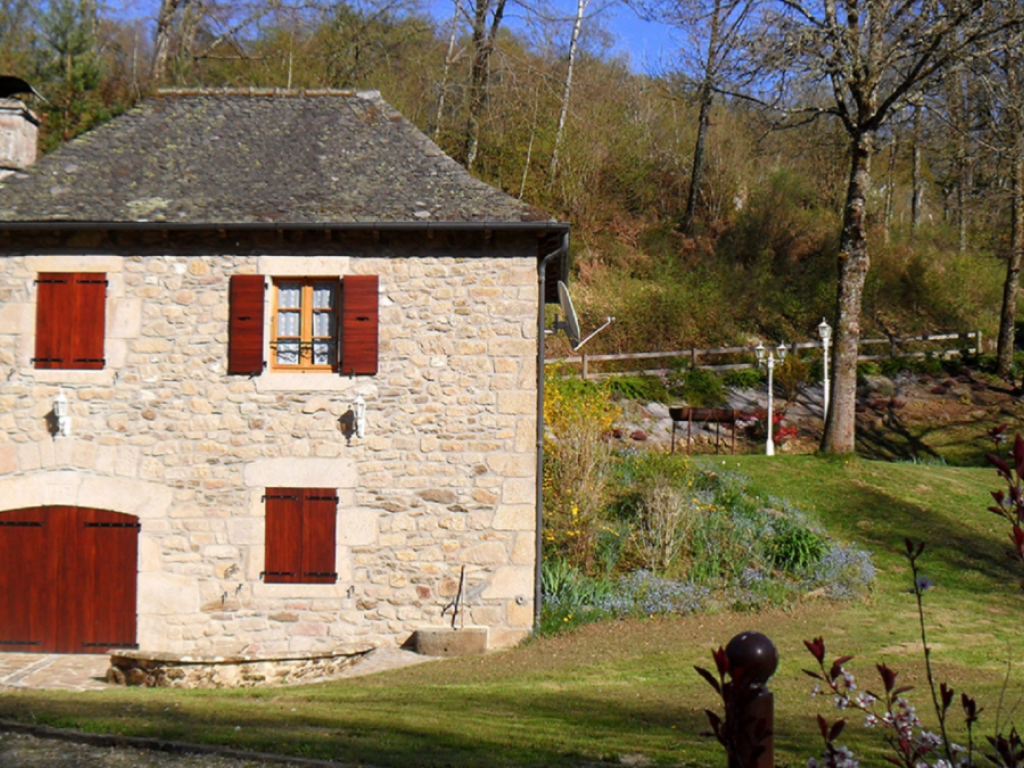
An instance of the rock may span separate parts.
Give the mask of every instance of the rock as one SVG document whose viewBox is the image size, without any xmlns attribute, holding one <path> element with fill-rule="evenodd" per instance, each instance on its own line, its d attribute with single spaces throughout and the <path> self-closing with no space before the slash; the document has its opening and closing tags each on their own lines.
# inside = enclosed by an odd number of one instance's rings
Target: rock
<svg viewBox="0 0 1024 768">
<path fill-rule="evenodd" d="M 645 409 L 650 416 L 654 419 L 660 420 L 669 418 L 669 409 L 667 405 L 652 402 L 646 405 Z"/>
</svg>

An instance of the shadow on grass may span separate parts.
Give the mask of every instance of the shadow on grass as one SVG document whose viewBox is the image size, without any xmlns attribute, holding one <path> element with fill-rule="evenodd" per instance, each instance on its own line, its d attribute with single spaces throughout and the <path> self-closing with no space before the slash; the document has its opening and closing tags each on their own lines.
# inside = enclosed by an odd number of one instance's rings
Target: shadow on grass
<svg viewBox="0 0 1024 768">
<path fill-rule="evenodd" d="M 967 572 L 975 572 L 995 583 L 1011 586 L 1019 582 L 1019 574 L 1010 556 L 1012 552 L 1008 539 L 982 530 L 975 525 L 966 524 L 964 520 L 932 511 L 926 512 L 918 505 L 896 499 L 885 492 L 867 486 L 859 488 L 856 508 L 846 512 L 837 507 L 836 512 L 845 518 L 845 524 L 850 532 L 856 531 L 856 538 L 878 554 L 893 556 L 903 553 L 905 537 L 925 544 L 927 549 L 922 563 L 925 569 L 933 572 L 947 571 L 948 575 L 961 577 Z M 948 582 L 942 586 L 953 587 L 958 585 Z"/>
<path fill-rule="evenodd" d="M 578 691 L 503 695 L 477 692 L 469 694 L 437 686 L 375 701 L 348 699 L 348 685 L 313 688 L 308 692 L 279 690 L 274 697 L 225 696 L 212 701 L 207 696 L 181 693 L 143 692 L 129 697 L 89 696 L 50 698 L 40 692 L 25 698 L 5 696 L 0 703 L 0 717 L 24 720 L 29 711 L 35 723 L 67 728 L 178 741 L 222 744 L 236 748 L 397 768 L 472 765 L 507 766 L 575 766 L 605 761 L 617 762 L 625 754 L 643 754 L 659 761 L 676 761 L 682 734 L 691 742 L 708 727 L 704 712 L 661 700 L 627 702 L 613 696 L 581 696 Z M 150 693 L 159 700 L 145 701 Z"/>
<path fill-rule="evenodd" d="M 924 463 L 946 463 L 957 466 L 979 467 L 988 465 L 984 455 L 993 449 L 987 435 L 988 424 L 981 424 L 971 419 L 943 423 L 911 430 L 895 413 L 890 411 L 884 420 L 885 428 L 859 427 L 857 431 L 857 454 L 869 460 L 892 461 L 920 461 Z M 968 441 L 957 441 L 950 445 L 937 445 L 934 439 L 930 445 L 929 438 L 944 437 L 949 438 L 951 430 L 978 431 L 977 436 Z"/>
</svg>

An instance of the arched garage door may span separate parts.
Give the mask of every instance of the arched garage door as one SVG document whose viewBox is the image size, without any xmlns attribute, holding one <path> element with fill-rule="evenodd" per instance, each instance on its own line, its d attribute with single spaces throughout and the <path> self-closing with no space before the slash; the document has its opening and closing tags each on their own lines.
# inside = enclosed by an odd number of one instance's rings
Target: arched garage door
<svg viewBox="0 0 1024 768">
<path fill-rule="evenodd" d="M 111 648 L 135 647 L 138 522 L 133 516 L 114 512 L 67 506 L 51 506 L 0 512 L 0 651 L 75 653 L 102 653 Z"/>
</svg>

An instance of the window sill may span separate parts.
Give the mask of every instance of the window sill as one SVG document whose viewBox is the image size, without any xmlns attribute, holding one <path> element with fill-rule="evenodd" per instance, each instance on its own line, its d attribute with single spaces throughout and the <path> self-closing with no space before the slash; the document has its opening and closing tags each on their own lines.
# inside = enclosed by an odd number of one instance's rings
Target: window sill
<svg viewBox="0 0 1024 768">
<path fill-rule="evenodd" d="M 260 582 L 253 584 L 253 595 L 255 599 L 266 598 L 311 599 L 342 598 L 348 598 L 350 585 L 340 581 L 334 584 L 278 583 L 272 583 Z"/>
<path fill-rule="evenodd" d="M 262 393 L 286 391 L 328 391 L 339 392 L 348 391 L 360 386 L 369 377 L 363 376 L 355 377 L 343 376 L 334 372 L 266 372 L 254 378 L 256 385 L 257 392 Z"/>
<path fill-rule="evenodd" d="M 35 382 L 43 384 L 85 384 L 101 386 L 111 386 L 114 382 L 115 371 L 109 368 L 100 370 L 61 369 L 38 369 L 32 368 L 31 375 Z"/>
</svg>

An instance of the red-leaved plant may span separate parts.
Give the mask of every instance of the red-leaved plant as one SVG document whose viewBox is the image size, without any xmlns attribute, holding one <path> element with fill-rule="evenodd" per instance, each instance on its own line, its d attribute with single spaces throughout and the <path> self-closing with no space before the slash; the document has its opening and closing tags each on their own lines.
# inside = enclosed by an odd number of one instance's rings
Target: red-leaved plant
<svg viewBox="0 0 1024 768">
<path fill-rule="evenodd" d="M 987 455 L 988 461 L 994 465 L 998 474 L 1006 483 L 1006 490 L 992 491 L 995 506 L 988 507 L 990 511 L 1008 521 L 1011 526 L 1010 539 L 1015 549 L 1015 557 L 1024 572 L 1024 484 L 1024 438 L 1018 433 L 1015 437 L 1012 448 L 1008 455 L 1004 458 L 994 453 Z M 998 449 L 1005 441 L 1005 434 L 1008 424 L 1003 424 L 989 431 L 990 436 Z M 1024 578 L 1020 584 L 1024 590 Z"/>
</svg>

